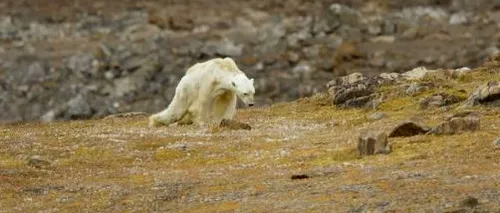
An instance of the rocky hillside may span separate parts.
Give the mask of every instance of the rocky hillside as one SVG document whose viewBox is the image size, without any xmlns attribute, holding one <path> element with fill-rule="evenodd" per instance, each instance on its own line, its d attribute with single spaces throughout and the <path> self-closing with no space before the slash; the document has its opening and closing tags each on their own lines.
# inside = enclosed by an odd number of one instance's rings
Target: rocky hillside
<svg viewBox="0 0 500 213">
<path fill-rule="evenodd" d="M 272 106 L 238 110 L 235 121 L 225 121 L 218 127 L 174 126 L 148 129 L 147 113 L 118 114 L 99 119 L 45 123 L 31 122 L 0 125 L 0 212 L 214 212 L 500 212 L 500 181 L 498 160 L 500 156 L 500 58 L 495 58 L 477 69 L 431 69 L 418 68 L 401 74 L 385 73 L 379 76 L 367 76 L 360 73 L 354 73 L 328 83 L 329 93 L 322 93 L 287 103 L 272 104 Z"/>
<path fill-rule="evenodd" d="M 382 72 L 404 72 L 421 65 L 430 69 L 445 68 L 475 67 L 483 62 L 487 57 L 498 53 L 498 27 L 500 23 L 499 1 L 432 0 L 400 1 L 375 0 L 365 1 L 328 0 L 310 1 L 299 0 L 281 1 L 239 0 L 222 4 L 216 0 L 204 1 L 146 1 L 90 0 L 86 2 L 65 0 L 49 1 L 8 0 L 0 2 L 0 120 L 4 122 L 38 120 L 48 121 L 97 117 L 128 111 L 154 112 L 166 107 L 173 96 L 175 87 L 186 68 L 197 62 L 215 57 L 232 56 L 247 74 L 256 79 L 257 101 L 260 106 L 292 100 L 326 90 L 325 84 L 335 77 L 358 72 L 372 77 Z"/>
</svg>

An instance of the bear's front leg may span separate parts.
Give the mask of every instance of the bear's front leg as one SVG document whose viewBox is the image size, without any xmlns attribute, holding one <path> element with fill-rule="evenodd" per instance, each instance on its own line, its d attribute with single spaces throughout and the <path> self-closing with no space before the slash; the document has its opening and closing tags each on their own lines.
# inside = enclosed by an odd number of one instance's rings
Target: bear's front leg
<svg viewBox="0 0 500 213">
<path fill-rule="evenodd" d="M 230 99 L 230 100 L 227 104 L 225 111 L 222 118 L 228 120 L 232 120 L 236 112 L 237 100 L 237 96 L 234 94 L 233 94 Z"/>
</svg>

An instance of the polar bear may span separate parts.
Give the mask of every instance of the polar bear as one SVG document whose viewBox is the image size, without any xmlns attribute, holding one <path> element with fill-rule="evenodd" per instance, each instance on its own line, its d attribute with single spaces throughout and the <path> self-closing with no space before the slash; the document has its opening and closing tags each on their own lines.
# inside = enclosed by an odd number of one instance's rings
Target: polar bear
<svg viewBox="0 0 500 213">
<path fill-rule="evenodd" d="M 245 105 L 250 106 L 254 106 L 254 97 L 255 91 L 254 84 L 254 80 L 247 77 L 245 73 L 240 70 L 232 58 L 216 58 L 203 62 L 194 65 L 189 68 L 179 82 L 175 90 L 174 98 L 166 109 L 149 117 L 149 126 L 153 127 L 175 123 L 182 124 L 196 124 L 201 125 L 220 122 L 224 119 L 232 119 L 236 111 L 237 98 L 240 98 Z"/>
</svg>

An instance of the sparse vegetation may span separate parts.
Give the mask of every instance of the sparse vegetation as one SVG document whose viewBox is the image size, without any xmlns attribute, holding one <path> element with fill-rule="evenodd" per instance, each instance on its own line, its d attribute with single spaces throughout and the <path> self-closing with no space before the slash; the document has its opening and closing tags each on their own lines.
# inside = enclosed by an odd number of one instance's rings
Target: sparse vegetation
<svg viewBox="0 0 500 213">
<path fill-rule="evenodd" d="M 325 211 L 344 212 L 362 208 L 366 210 L 378 209 L 387 212 L 441 211 L 460 208 L 461 201 L 469 196 L 478 197 L 479 203 L 475 208 L 491 212 L 500 211 L 498 186 L 500 182 L 496 160 L 500 157 L 500 153 L 492 143 L 500 131 L 500 112 L 498 108 L 476 107 L 471 109 L 481 115 L 481 131 L 444 136 L 421 135 L 404 138 L 389 138 L 394 150 L 391 154 L 359 157 L 356 148 L 356 137 L 361 129 L 385 130 L 410 117 L 416 117 L 430 125 L 439 124 L 447 115 L 462 111 L 455 104 L 445 109 L 418 110 L 418 100 L 434 93 L 443 92 L 464 96 L 486 81 L 500 80 L 499 75 L 479 69 L 462 79 L 442 81 L 425 79 L 437 86 L 412 96 L 404 95 L 398 92 L 398 86 L 385 86 L 378 89 L 388 96 L 377 109 L 339 109 L 331 105 L 328 95 L 320 94 L 288 103 L 280 103 L 267 108 L 239 109 L 236 120 L 252 125 L 252 130 L 233 130 L 224 128 L 185 126 L 147 128 L 147 115 L 49 123 L 21 123 L 0 126 L 0 212 L 68 211 L 115 212 L 157 211 L 162 212 L 308 212 Z M 29 166 L 25 157 L 39 155 L 51 163 L 39 168 Z M 383 111 L 387 116 L 378 120 L 367 120 L 366 115 L 374 111 Z M 308 178 L 292 180 L 292 175 L 307 174 Z"/>
</svg>

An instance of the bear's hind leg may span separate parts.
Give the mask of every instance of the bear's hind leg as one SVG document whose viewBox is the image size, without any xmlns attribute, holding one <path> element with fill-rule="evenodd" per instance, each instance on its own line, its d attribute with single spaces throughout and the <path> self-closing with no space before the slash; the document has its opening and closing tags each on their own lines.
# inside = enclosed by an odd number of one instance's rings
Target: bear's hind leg
<svg viewBox="0 0 500 213">
<path fill-rule="evenodd" d="M 179 125 L 189 125 L 193 124 L 193 118 L 192 113 L 188 112 L 186 112 L 178 122 Z"/>
<path fill-rule="evenodd" d="M 182 92 L 180 94 L 176 94 L 173 99 L 169 106 L 164 110 L 158 113 L 151 116 L 150 115 L 149 122 L 150 120 L 149 126 L 151 127 L 155 127 L 163 125 L 168 125 L 172 123 L 176 122 L 183 117 L 187 110 L 187 101 Z"/>
</svg>

